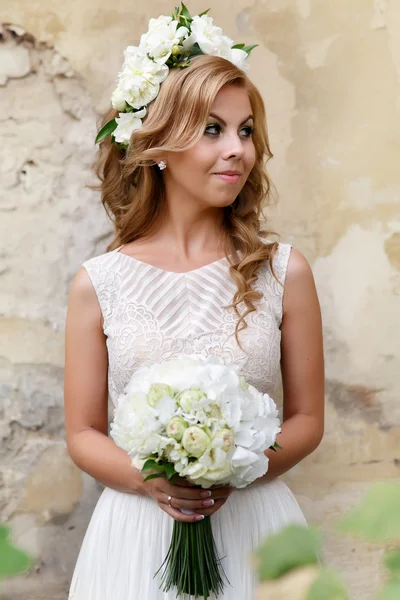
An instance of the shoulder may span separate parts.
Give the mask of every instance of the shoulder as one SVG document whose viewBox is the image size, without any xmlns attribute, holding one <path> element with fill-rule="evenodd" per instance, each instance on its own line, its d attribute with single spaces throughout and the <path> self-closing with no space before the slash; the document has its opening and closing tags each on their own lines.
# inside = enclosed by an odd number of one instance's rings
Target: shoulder
<svg viewBox="0 0 400 600">
<path fill-rule="evenodd" d="M 286 273 L 283 301 L 283 311 L 285 315 L 290 312 L 312 310 L 319 310 L 319 305 L 312 267 L 306 258 L 298 249 L 291 247 L 290 255 L 288 261 Z"/>
<path fill-rule="evenodd" d="M 108 265 L 111 265 L 112 257 L 112 253 L 108 252 L 90 258 L 83 262 L 73 278 L 70 291 L 70 298 L 78 302 L 87 305 L 94 304 L 98 305 L 98 292 L 101 287 L 101 282 L 108 270 Z"/>
<path fill-rule="evenodd" d="M 73 278 L 70 290 L 70 302 L 86 305 L 96 302 L 97 304 L 97 296 L 92 279 L 89 275 L 88 270 L 82 265 Z"/>
<path fill-rule="evenodd" d="M 288 259 L 286 279 L 286 283 L 289 284 L 294 281 L 300 279 L 300 280 L 309 279 L 313 279 L 312 269 L 309 263 L 305 257 L 298 249 L 293 247 L 288 244 L 283 245 L 285 246 L 289 246 L 288 255 L 289 253 Z"/>
</svg>

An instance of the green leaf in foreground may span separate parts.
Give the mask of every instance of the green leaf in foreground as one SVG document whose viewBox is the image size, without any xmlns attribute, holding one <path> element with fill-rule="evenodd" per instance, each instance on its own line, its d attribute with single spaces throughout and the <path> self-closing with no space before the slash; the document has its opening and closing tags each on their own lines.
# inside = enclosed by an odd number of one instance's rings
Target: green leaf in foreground
<svg viewBox="0 0 400 600">
<path fill-rule="evenodd" d="M 386 566 L 391 572 L 394 577 L 400 577 L 400 550 L 387 551 L 384 557 L 384 562 Z"/>
<path fill-rule="evenodd" d="M 104 139 L 110 135 L 114 132 L 118 125 L 115 119 L 115 118 L 106 123 L 100 130 L 97 135 L 95 141 L 96 144 Z"/>
<path fill-rule="evenodd" d="M 318 552 L 320 544 L 320 535 L 315 528 L 309 528 L 305 526 L 292 524 L 286 527 L 276 534 L 269 536 L 255 553 L 258 574 L 261 581 L 279 578 L 286 573 L 298 567 L 306 565 L 318 564 Z"/>
<path fill-rule="evenodd" d="M 316 579 L 312 584 L 308 593 L 306 600 L 347 600 L 348 596 L 347 590 L 336 574 L 332 571 L 328 569 L 321 569 L 320 573 Z"/>
<path fill-rule="evenodd" d="M 389 581 L 378 595 L 376 600 L 399 600 L 400 596 L 400 580 L 393 580 Z"/>
<path fill-rule="evenodd" d="M 9 539 L 9 529 L 5 526 L 0 526 L 0 578 L 8 577 L 22 572 L 28 569 L 31 564 L 31 559 L 25 552 L 13 546 Z"/>
<path fill-rule="evenodd" d="M 338 525 L 339 530 L 362 536 L 371 542 L 388 542 L 400 539 L 400 483 L 386 482 L 381 482 L 375 484 L 368 492 L 360 504 L 349 511 Z"/>
</svg>

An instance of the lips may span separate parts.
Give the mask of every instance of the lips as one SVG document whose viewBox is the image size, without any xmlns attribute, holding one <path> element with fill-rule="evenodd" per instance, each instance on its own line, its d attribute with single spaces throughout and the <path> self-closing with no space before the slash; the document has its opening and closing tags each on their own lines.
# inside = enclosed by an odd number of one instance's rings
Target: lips
<svg viewBox="0 0 400 600">
<path fill-rule="evenodd" d="M 234 184 L 238 182 L 241 176 L 241 173 L 237 171 L 227 170 L 227 171 L 216 173 L 215 174 L 219 179 L 227 183 L 229 183 Z"/>
</svg>

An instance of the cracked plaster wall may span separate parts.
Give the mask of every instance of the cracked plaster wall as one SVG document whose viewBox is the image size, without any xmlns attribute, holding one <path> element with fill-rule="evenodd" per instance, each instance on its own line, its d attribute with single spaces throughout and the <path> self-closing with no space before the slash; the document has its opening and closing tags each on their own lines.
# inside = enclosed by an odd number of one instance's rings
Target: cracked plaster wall
<svg viewBox="0 0 400 600">
<path fill-rule="evenodd" d="M 327 383 L 326 435 L 318 451 L 285 476 L 310 521 L 323 526 L 325 559 L 342 572 L 351 589 L 351 599 L 370 600 L 382 576 L 378 564 L 382 550 L 336 535 L 332 528 L 342 512 L 359 500 L 374 480 L 399 478 L 400 453 L 399 416 L 399 343 L 400 243 L 399 221 L 400 191 L 399 151 L 400 69 L 400 7 L 395 0 L 339 0 L 332 4 L 319 0 L 235 0 L 211 4 L 215 20 L 234 39 L 260 44 L 251 57 L 251 75 L 265 98 L 274 158 L 269 169 L 279 193 L 279 204 L 271 209 L 271 219 L 284 238 L 303 251 L 313 266 L 323 312 Z M 93 181 L 90 173 L 97 117 L 108 105 L 124 46 L 136 42 L 149 17 L 169 12 L 169 3 L 151 0 L 145 8 L 120 0 L 111 6 L 103 0 L 86 0 L 85 5 L 45 0 L 30 8 L 22 0 L 0 1 L 0 19 L 5 25 L 0 44 L 0 269 L 0 518 L 11 522 L 16 539 L 39 557 L 36 570 L 26 579 L 9 582 L 6 597 L 63 598 L 82 537 L 100 488 L 75 468 L 67 456 L 63 436 L 62 397 L 64 324 L 68 291 L 72 277 L 86 258 L 103 252 L 111 232 L 96 194 L 84 187 Z M 196 1 L 188 2 L 193 14 L 205 9 L 204 4 Z"/>
</svg>

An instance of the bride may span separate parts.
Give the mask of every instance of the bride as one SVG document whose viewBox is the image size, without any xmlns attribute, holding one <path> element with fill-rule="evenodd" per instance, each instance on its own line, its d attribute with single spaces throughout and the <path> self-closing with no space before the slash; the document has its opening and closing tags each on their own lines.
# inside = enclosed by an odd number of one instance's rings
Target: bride
<svg viewBox="0 0 400 600">
<path fill-rule="evenodd" d="M 142 37 L 139 48 L 127 47 L 117 89 L 112 96 L 113 107 L 98 138 L 101 142 L 98 169 L 102 201 L 115 226 L 115 237 L 105 253 L 87 260 L 78 271 L 71 286 L 66 327 L 65 392 L 66 437 L 71 460 L 105 486 L 89 524 L 76 565 L 69 594 L 69 600 L 173 600 L 177 594 L 161 591 L 159 578 L 154 576 L 168 551 L 174 519 L 191 523 L 210 515 L 215 539 L 229 583 L 220 600 L 253 600 L 256 580 L 249 563 L 250 552 L 269 534 L 289 523 L 306 523 L 294 495 L 279 477 L 316 449 L 323 435 L 324 367 L 320 309 L 311 268 L 303 255 L 289 244 L 273 242 L 262 226 L 261 206 L 268 199 L 269 181 L 263 166 L 270 156 L 262 96 L 244 73 L 249 48 L 232 48 L 233 44 L 207 15 L 182 18 L 184 6 L 174 16 L 151 20 L 149 32 Z M 132 468 L 127 454 L 108 437 L 108 394 L 114 403 L 137 367 L 191 353 L 220 356 L 227 364 L 234 364 L 249 383 L 272 396 L 280 368 L 284 394 L 282 431 L 277 440 L 283 449 L 278 452 L 265 451 L 270 460 L 268 473 L 243 490 L 221 485 L 206 490 L 188 485 L 172 485 L 162 478 L 144 482 L 142 474 Z M 192 514 L 181 513 L 180 508 L 194 510 Z"/>
</svg>

